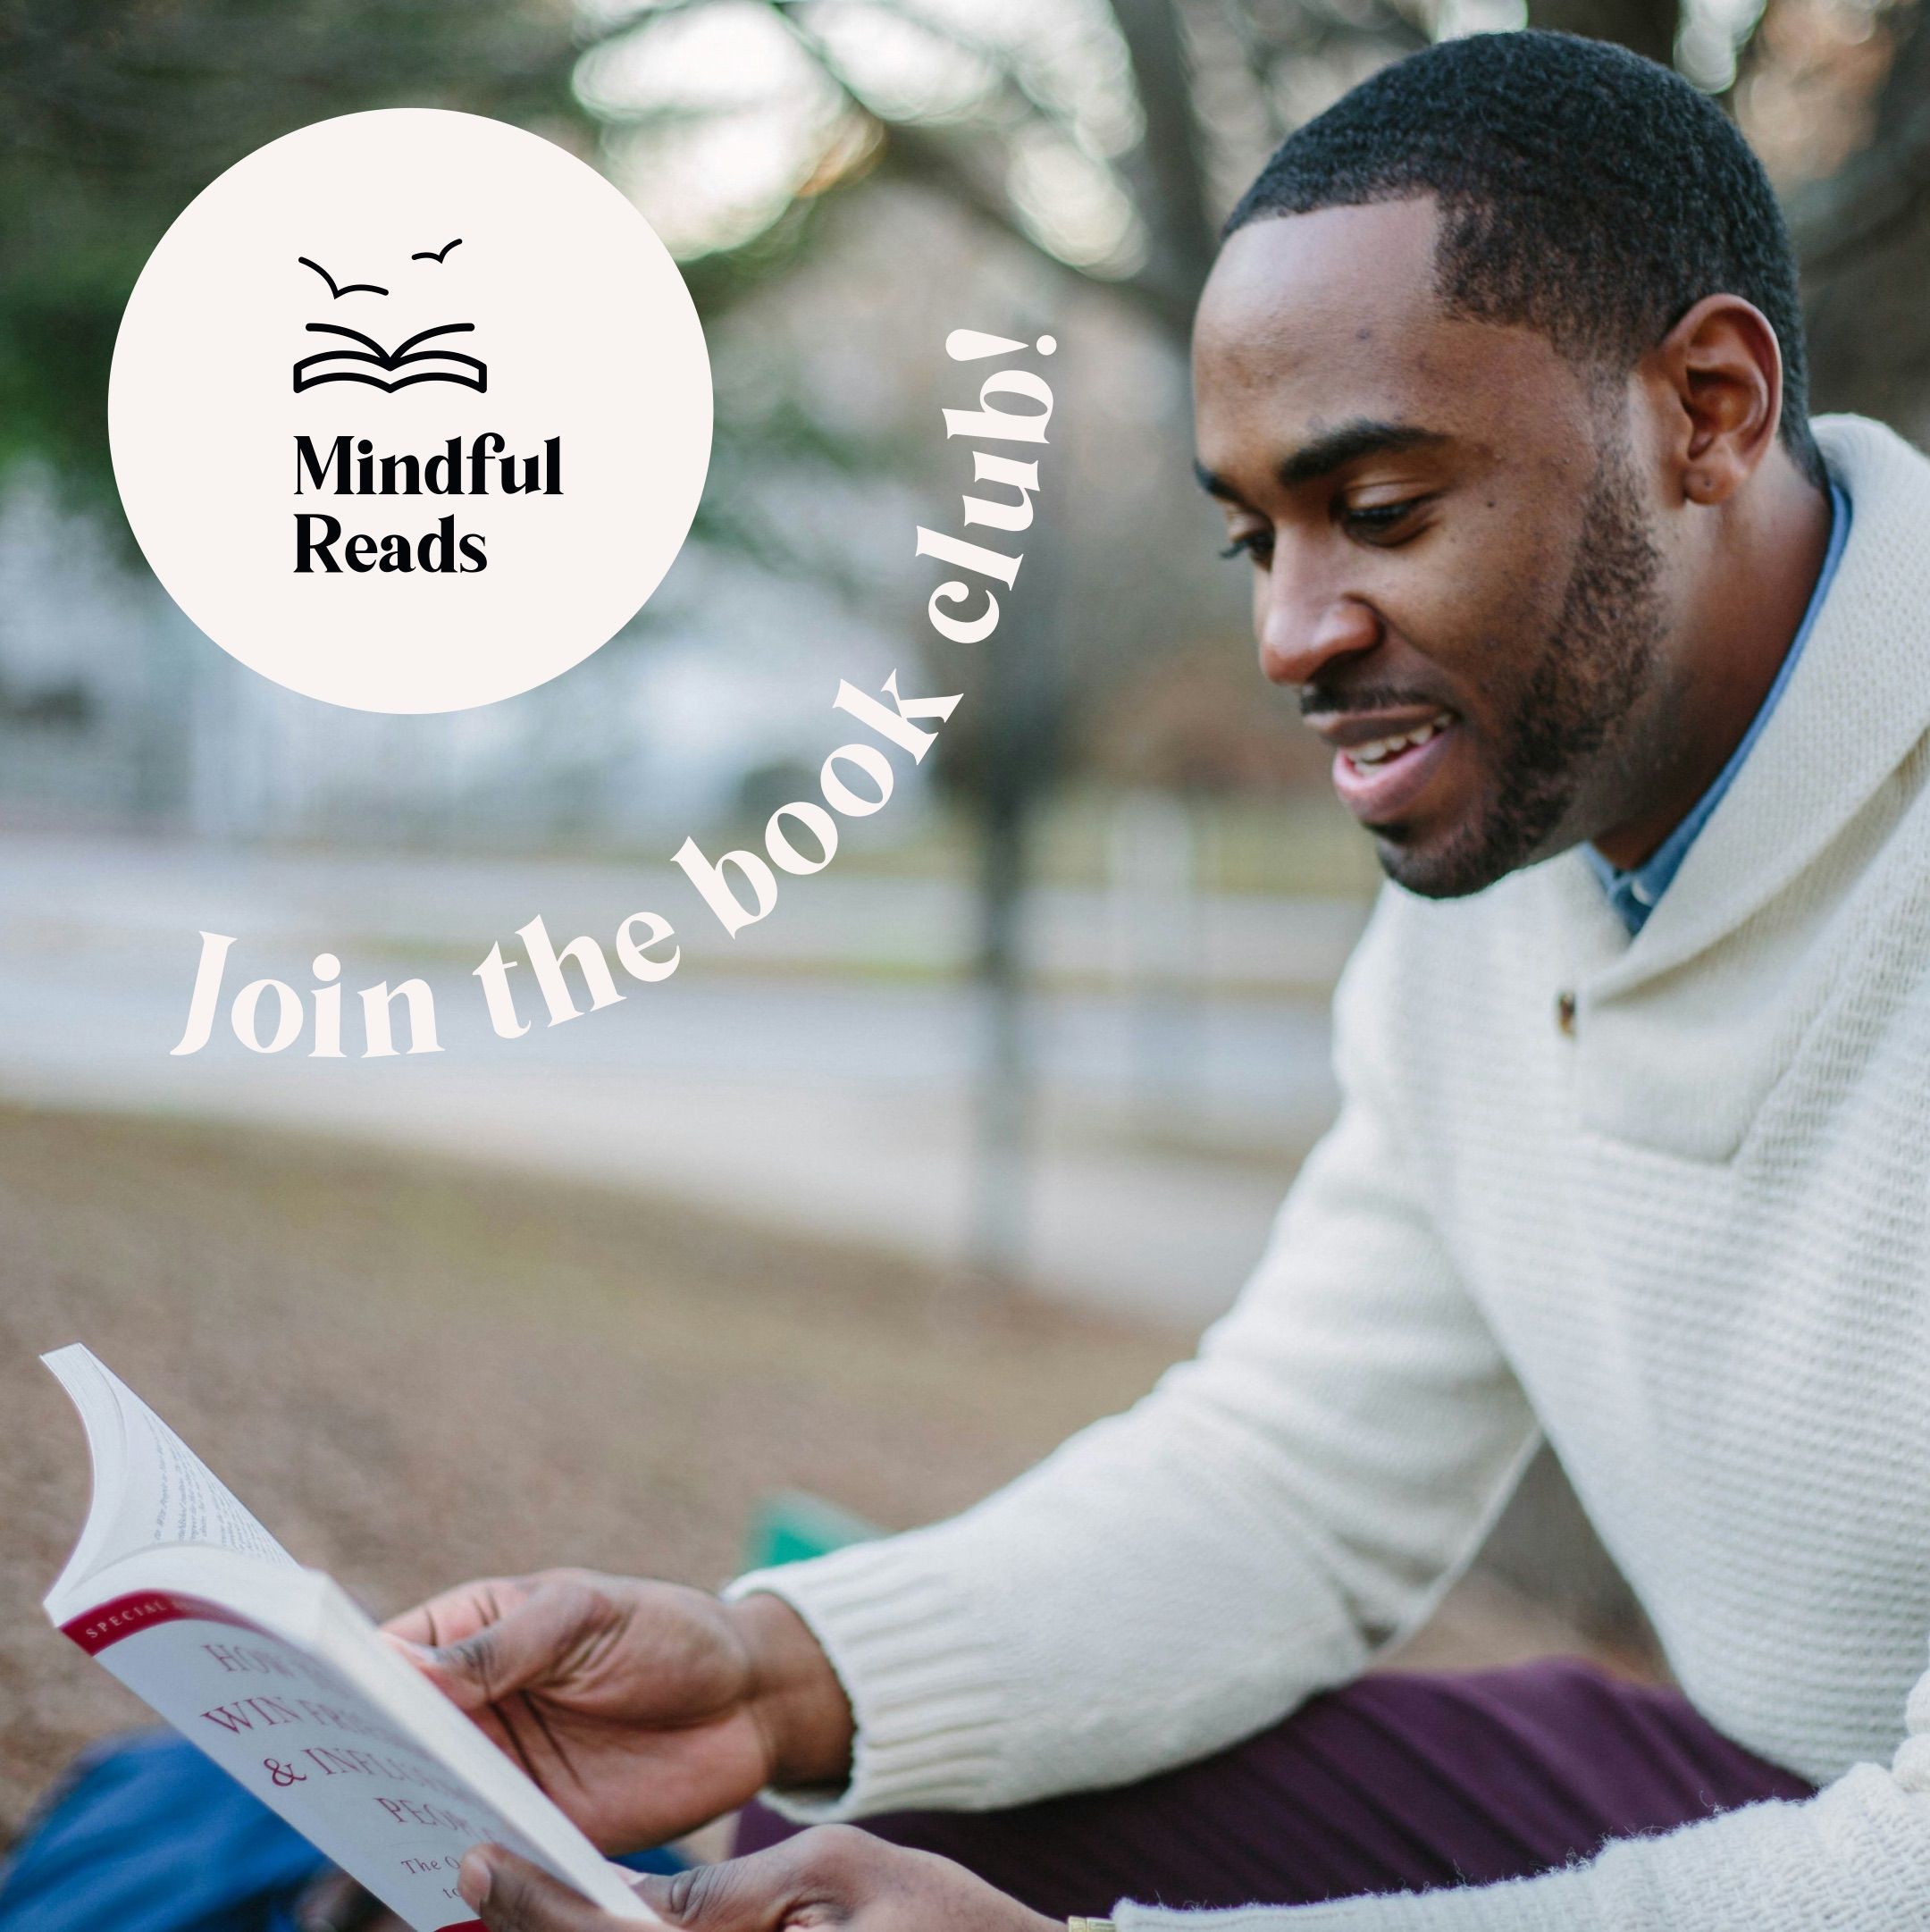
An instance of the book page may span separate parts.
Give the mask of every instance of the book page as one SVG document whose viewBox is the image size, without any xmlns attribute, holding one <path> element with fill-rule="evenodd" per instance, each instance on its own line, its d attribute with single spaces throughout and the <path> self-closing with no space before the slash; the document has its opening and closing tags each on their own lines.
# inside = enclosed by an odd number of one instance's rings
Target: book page
<svg viewBox="0 0 1930 1932">
<path fill-rule="evenodd" d="M 95 1491 L 87 1528 L 53 1596 L 63 1597 L 95 1569 L 141 1549 L 166 1545 L 202 1545 L 293 1568 L 295 1560 L 164 1422 L 82 1345 L 74 1345 L 42 1357 L 81 1412 L 94 1462 Z"/>
</svg>

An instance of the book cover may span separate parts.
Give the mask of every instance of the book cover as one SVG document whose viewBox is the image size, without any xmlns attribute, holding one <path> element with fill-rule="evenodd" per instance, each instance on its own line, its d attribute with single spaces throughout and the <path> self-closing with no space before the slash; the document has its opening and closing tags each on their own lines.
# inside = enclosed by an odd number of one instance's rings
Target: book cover
<svg viewBox="0 0 1930 1932">
<path fill-rule="evenodd" d="M 75 1344 L 43 1357 L 79 1409 L 93 1459 L 94 1501 L 70 1563 L 46 1599 L 47 1617 L 70 1639 L 418 1932 L 447 1932 L 477 1924 L 455 1889 L 464 1852 L 482 1841 L 509 1845 L 619 1918 L 657 1923 L 620 1876 L 535 1785 L 386 1642 L 366 1616 L 331 1578 L 300 1566 L 160 1418 L 85 1348 Z"/>
</svg>

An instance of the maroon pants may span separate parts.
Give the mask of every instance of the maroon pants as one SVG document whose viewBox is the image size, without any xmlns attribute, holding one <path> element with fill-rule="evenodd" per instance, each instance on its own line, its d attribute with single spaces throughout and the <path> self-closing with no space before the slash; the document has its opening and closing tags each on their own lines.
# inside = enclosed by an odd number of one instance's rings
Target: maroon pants
<svg viewBox="0 0 1930 1932">
<path fill-rule="evenodd" d="M 1717 1735 L 1675 1692 L 1623 1684 L 1582 1663 L 1557 1660 L 1472 1675 L 1376 1675 L 1313 1700 L 1280 1725 L 1204 1760 L 1124 1787 L 1062 1796 L 991 1813 L 902 1812 L 860 1821 L 883 1838 L 950 1857 L 1046 1916 L 1103 1915 L 1120 1897 L 1183 1908 L 1305 1903 L 1376 1893 L 1499 1882 L 1588 1858 L 1611 1839 L 1664 1830 L 1757 1801 L 1808 1797 L 1809 1785 Z M 756 1851 L 799 1828 L 755 1804 L 739 1820 L 737 1851 Z"/>
</svg>

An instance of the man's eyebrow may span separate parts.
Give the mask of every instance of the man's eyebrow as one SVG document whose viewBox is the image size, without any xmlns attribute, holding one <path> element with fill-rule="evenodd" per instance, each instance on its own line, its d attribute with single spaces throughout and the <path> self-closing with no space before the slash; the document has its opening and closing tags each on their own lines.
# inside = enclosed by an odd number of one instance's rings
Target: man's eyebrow
<svg viewBox="0 0 1930 1932">
<path fill-rule="evenodd" d="M 1196 458 L 1193 464 L 1194 473 L 1202 488 L 1209 494 L 1221 500 L 1238 503 L 1244 501 L 1229 483 L 1208 468 Z"/>
<path fill-rule="evenodd" d="M 1414 424 L 1358 418 L 1313 439 L 1280 462 L 1276 472 L 1276 481 L 1289 489 L 1320 478 L 1347 463 L 1365 456 L 1399 453 L 1448 441 L 1446 433 Z"/>
<path fill-rule="evenodd" d="M 1277 466 L 1276 481 L 1288 490 L 1315 480 L 1352 461 L 1365 456 L 1398 453 L 1448 441 L 1448 433 L 1415 424 L 1363 419 L 1345 424 L 1313 439 L 1287 457 Z M 1232 484 L 1195 458 L 1194 468 L 1197 481 L 1210 495 L 1238 505 L 1246 500 Z"/>
</svg>

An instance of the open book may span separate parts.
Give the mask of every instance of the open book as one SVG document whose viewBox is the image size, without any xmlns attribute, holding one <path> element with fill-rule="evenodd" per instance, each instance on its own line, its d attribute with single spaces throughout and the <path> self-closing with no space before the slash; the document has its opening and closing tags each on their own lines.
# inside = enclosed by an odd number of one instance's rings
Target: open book
<svg viewBox="0 0 1930 1932">
<path fill-rule="evenodd" d="M 338 336 L 361 345 L 359 349 L 334 348 L 298 359 L 293 366 L 293 388 L 296 393 L 325 382 L 348 381 L 365 383 L 390 392 L 425 382 L 444 381 L 487 391 L 487 365 L 474 356 L 439 347 L 424 349 L 419 345 L 442 335 L 474 332 L 474 323 L 449 323 L 418 332 L 390 350 L 365 333 L 340 324 L 310 323 L 306 332 Z"/>
<path fill-rule="evenodd" d="M 55 1625 L 418 1932 L 479 1927 L 456 1890 L 457 1866 L 469 1846 L 491 1839 L 516 1851 L 618 1918 L 660 1924 L 571 1822 L 477 1727 L 381 1639 L 373 1623 L 329 1577 L 298 1564 L 165 1424 L 82 1346 L 43 1357 L 80 1412 L 93 1461 L 93 1502 L 78 1546 L 44 1605 Z"/>
</svg>

